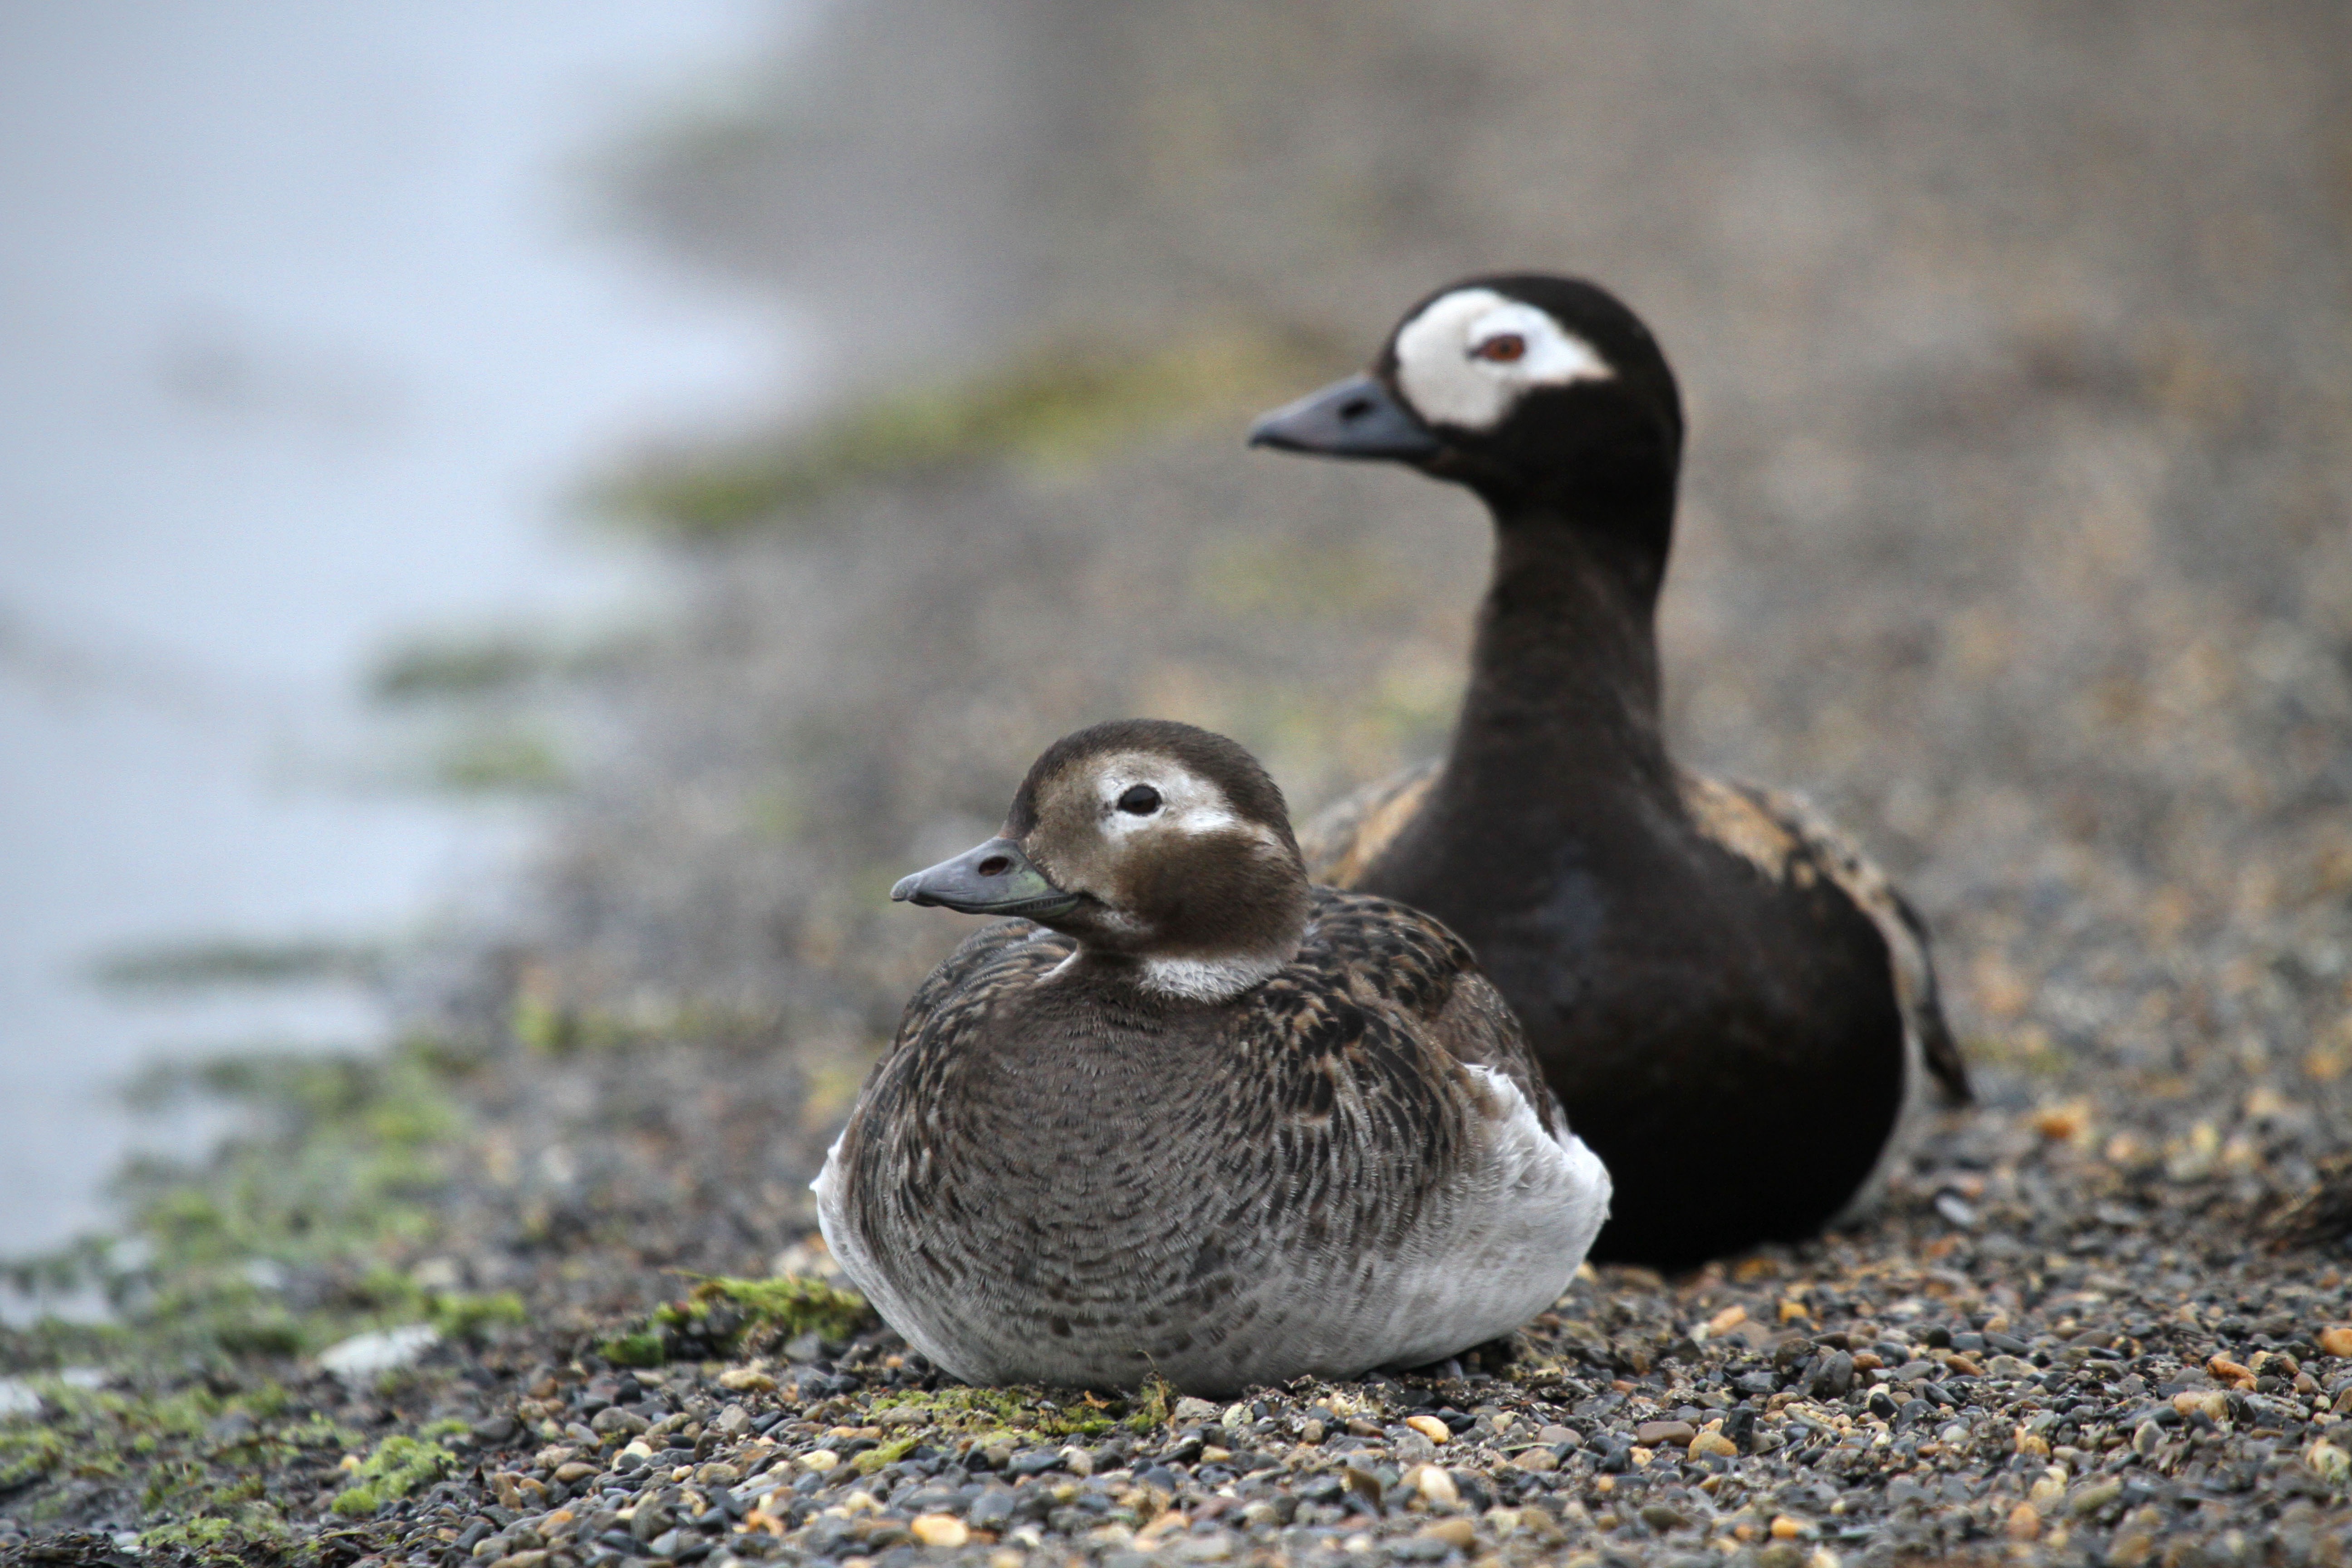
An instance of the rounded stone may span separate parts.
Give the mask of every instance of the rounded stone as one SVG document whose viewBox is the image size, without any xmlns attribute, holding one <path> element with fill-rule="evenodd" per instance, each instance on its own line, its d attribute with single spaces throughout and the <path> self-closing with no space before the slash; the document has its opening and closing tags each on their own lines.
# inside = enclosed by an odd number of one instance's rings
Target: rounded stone
<svg viewBox="0 0 2352 1568">
<path fill-rule="evenodd" d="M 927 1546 L 953 1549 L 965 1545 L 970 1541 L 970 1531 L 964 1521 L 949 1514 L 923 1514 L 911 1520 L 908 1527 L 916 1541 Z"/>
</svg>

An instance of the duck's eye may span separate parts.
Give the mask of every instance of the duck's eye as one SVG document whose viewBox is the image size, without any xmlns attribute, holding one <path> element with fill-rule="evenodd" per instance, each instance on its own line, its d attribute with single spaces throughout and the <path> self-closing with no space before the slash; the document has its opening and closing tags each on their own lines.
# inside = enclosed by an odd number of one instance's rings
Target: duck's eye
<svg viewBox="0 0 2352 1568">
<path fill-rule="evenodd" d="M 1527 346 L 1524 337 L 1517 333 L 1500 333 L 1483 341 L 1471 348 L 1471 356 L 1493 363 L 1507 363 L 1517 362 L 1524 357 Z"/>
<path fill-rule="evenodd" d="M 1139 816 L 1149 816 L 1158 810 L 1162 803 L 1160 794 L 1150 784 L 1137 784 L 1128 789 L 1117 802 L 1118 810 Z"/>
</svg>

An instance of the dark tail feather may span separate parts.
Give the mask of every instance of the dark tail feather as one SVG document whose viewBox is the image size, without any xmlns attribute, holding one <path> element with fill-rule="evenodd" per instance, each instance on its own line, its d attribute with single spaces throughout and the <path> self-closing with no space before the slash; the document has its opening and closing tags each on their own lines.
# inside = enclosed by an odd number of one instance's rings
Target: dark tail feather
<svg viewBox="0 0 2352 1568">
<path fill-rule="evenodd" d="M 2314 1186 L 2300 1197 L 2259 1221 L 2258 1229 L 2273 1250 L 2325 1249 L 2352 1239 L 2352 1154 L 2338 1154 L 2321 1161 Z"/>
<path fill-rule="evenodd" d="M 1896 911 L 1919 945 L 1925 979 L 1913 1025 L 1920 1031 L 1925 1062 L 1948 1104 L 1965 1105 L 1975 1102 L 1966 1067 L 1951 1032 L 1942 1006 L 1929 934 L 1924 921 L 1901 893 L 1891 889 Z"/>
</svg>

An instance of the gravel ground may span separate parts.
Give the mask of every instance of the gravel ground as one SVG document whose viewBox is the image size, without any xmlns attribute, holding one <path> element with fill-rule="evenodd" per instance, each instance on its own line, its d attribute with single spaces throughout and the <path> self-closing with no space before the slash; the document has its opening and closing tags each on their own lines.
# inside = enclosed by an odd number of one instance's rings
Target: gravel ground
<svg viewBox="0 0 2352 1568">
<path fill-rule="evenodd" d="M 73 1358 L 46 1340 L 7 1344 L 32 1413 L 0 1426 L 0 1549 L 64 1562 L 189 1553 L 571 1567 L 588 1561 L 1155 1562 L 1526 1562 L 2335 1563 L 2352 1554 L 2352 1181 L 2345 1175 L 2352 1047 L 2352 21 L 2338 5 L 876 5 L 845 10 L 824 56 L 744 122 L 669 140 L 635 174 L 641 202 L 696 256 L 814 298 L 841 321 L 846 386 L 969 380 L 941 405 L 1029 411 L 922 460 L 811 458 L 831 479 L 743 506 L 724 536 L 676 510 L 699 593 L 688 617 L 556 705 L 577 727 L 583 784 L 548 854 L 539 913 L 416 1011 L 438 1046 L 415 1221 L 270 1275 L 270 1300 L 333 1303 L 373 1268 L 408 1282 L 344 1326 L 398 1319 L 389 1301 L 513 1294 L 527 1320 L 458 1334 L 384 1379 L 337 1377 L 309 1354 L 121 1355 L 90 1389 L 40 1378 Z M 1696 765 L 1809 791 L 1895 869 L 1928 913 L 1983 1105 L 1943 1119 L 1863 1226 L 1672 1279 L 1603 1269 L 1517 1340 L 1432 1375 L 1265 1391 L 1234 1406 L 949 1388 L 881 1330 L 670 1333 L 665 1365 L 625 1370 L 678 1275 L 822 1271 L 803 1184 L 900 998 L 962 926 L 883 905 L 890 877 L 983 834 L 1044 742 L 1091 718 L 1149 711 L 1223 727 L 1255 747 L 1306 807 L 1438 742 L 1486 552 L 1467 503 L 1401 475 L 1241 454 L 1244 416 L 1365 355 L 1402 306 L 1443 279 L 1496 265 L 1559 266 L 1617 285 L 1660 331 L 1693 405 L 1692 472 L 1663 627 L 1676 742 Z M 1232 373 L 1138 416 L 1114 379 L 1038 399 L 1036 365 L 1162 358 Z M 247 1149 L 287 1167 L 320 1140 L 316 1110 Z M 365 1153 L 391 1136 L 362 1116 L 334 1122 Z"/>
</svg>

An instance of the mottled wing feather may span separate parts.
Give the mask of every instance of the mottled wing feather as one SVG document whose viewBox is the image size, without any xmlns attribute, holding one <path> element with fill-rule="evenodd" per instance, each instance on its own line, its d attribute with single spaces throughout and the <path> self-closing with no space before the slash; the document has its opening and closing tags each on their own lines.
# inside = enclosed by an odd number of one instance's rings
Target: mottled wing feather
<svg viewBox="0 0 2352 1568">
<path fill-rule="evenodd" d="M 1566 1121 L 1511 1008 L 1481 971 L 1467 945 L 1433 917 L 1387 900 L 1318 886 L 1316 889 L 1313 922 L 1300 957 L 1340 990 L 1397 1006 L 1458 1064 L 1491 1068 L 1507 1078 L 1527 1100 L 1546 1131 L 1557 1135 Z"/>
<path fill-rule="evenodd" d="M 1481 973 L 1465 974 L 1450 1004 L 1437 1022 L 1438 1039 L 1464 1064 L 1488 1068 L 1507 1079 L 1527 1100 L 1545 1131 L 1559 1136 L 1568 1125 L 1565 1110 L 1544 1076 L 1513 1012 L 1501 994 Z"/>
<path fill-rule="evenodd" d="M 1801 796 L 1751 785 L 1685 774 L 1681 782 L 1684 804 L 1702 834 L 1776 880 L 1802 885 L 1822 877 L 1838 888 L 1871 920 L 1886 945 L 1899 1008 L 1930 1076 L 1950 1103 L 1968 1103 L 1972 1098 L 1966 1069 L 1943 1013 L 1926 924 L 1879 868 Z"/>
<path fill-rule="evenodd" d="M 1297 835 L 1310 879 L 1342 889 L 1352 886 L 1419 811 L 1439 774 L 1442 762 L 1433 759 L 1391 775 L 1349 795 L 1318 814 Z"/>
<path fill-rule="evenodd" d="M 1072 950 L 1066 941 L 1013 921 L 978 933 L 923 986 L 816 1183 L 821 1223 L 845 1268 L 896 1327 L 943 1366 L 974 1381 L 1126 1385 L 1148 1371 L 1220 1394 L 1309 1371 L 1333 1376 L 1391 1358 L 1423 1362 L 1522 1322 L 1558 1296 L 1606 1215 L 1610 1181 L 1596 1157 L 1524 1092 L 1533 1075 L 1510 1019 L 1459 942 L 1435 921 L 1385 900 L 1319 888 L 1298 958 L 1241 998 L 1202 1011 L 1149 1004 L 1083 969 L 1041 1003 L 1039 982 Z"/>
<path fill-rule="evenodd" d="M 920 1033 L 950 1041 L 982 1019 L 996 997 L 1009 988 L 1025 986 L 1069 956 L 1076 942 L 1022 919 L 992 921 L 964 940 L 908 997 L 892 1048 L 892 1055 L 909 1045 Z"/>
</svg>

